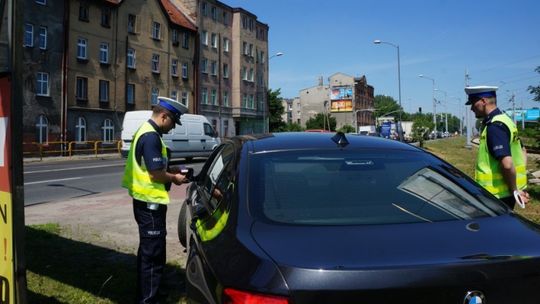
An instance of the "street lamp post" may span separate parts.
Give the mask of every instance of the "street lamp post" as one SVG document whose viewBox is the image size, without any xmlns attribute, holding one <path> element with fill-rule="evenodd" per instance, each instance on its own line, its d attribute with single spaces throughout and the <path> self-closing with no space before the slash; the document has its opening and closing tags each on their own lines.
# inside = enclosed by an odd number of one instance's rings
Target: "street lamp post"
<svg viewBox="0 0 540 304">
<path fill-rule="evenodd" d="M 268 92 L 268 88 L 265 88 L 265 92 L 262 93 L 266 95 L 265 111 L 264 116 L 264 124 L 263 128 L 265 129 L 264 132 L 265 133 L 269 133 L 269 114 L 270 116 L 269 109 Z M 284 55 L 284 53 L 282 52 L 278 52 L 268 58 L 268 63 L 272 58 L 277 57 Z M 269 69 L 269 64 L 267 66 Z M 269 72 L 268 75 L 269 77 Z"/>
<path fill-rule="evenodd" d="M 445 107 L 445 111 L 444 115 L 445 119 L 445 130 L 448 134 L 448 130 L 447 113 L 447 92 L 443 90 L 439 89 L 435 89 L 435 91 L 438 91 L 443 93 L 444 95 L 444 102 L 443 106 Z"/>
<path fill-rule="evenodd" d="M 374 40 L 373 43 L 376 44 L 386 44 L 395 47 L 397 50 L 397 58 L 398 78 L 398 98 L 399 106 L 402 107 L 401 98 L 401 91 L 400 70 L 400 50 L 399 45 L 384 41 L 378 40 Z M 398 133 L 400 141 L 404 142 L 401 121 L 401 112 L 400 110 L 399 117 L 399 123 L 397 124 L 398 128 Z"/>
<path fill-rule="evenodd" d="M 433 111 L 433 115 L 434 131 L 436 135 L 437 130 L 436 111 L 436 101 L 434 96 L 435 88 L 435 79 L 428 77 L 422 74 L 421 73 L 418 77 L 427 79 L 432 81 L 432 93 Z"/>
</svg>

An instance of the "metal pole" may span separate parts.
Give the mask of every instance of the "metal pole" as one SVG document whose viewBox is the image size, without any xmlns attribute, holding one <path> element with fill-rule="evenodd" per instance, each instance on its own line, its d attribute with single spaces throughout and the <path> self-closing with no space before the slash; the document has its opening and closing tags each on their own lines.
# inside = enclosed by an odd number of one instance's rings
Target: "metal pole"
<svg viewBox="0 0 540 304">
<path fill-rule="evenodd" d="M 466 142 L 465 147 L 469 149 L 473 148 L 471 146 L 472 129 L 471 127 L 469 115 L 470 110 L 465 104 L 466 124 Z M 468 85 L 469 76 L 467 70 L 465 72 L 465 87 L 469 86 Z M 465 96 L 466 100 L 468 100 L 468 97 L 466 93 Z"/>
<path fill-rule="evenodd" d="M 399 105 L 402 110 L 402 106 L 401 99 L 401 90 L 400 71 L 400 50 L 399 45 L 396 45 L 397 49 L 398 70 L 398 91 Z M 399 139 L 402 143 L 404 141 L 402 127 L 401 120 L 402 122 L 402 117 L 401 115 L 402 111 L 400 111 L 399 114 L 399 121 L 398 126 L 397 124 L 398 130 Z"/>
</svg>

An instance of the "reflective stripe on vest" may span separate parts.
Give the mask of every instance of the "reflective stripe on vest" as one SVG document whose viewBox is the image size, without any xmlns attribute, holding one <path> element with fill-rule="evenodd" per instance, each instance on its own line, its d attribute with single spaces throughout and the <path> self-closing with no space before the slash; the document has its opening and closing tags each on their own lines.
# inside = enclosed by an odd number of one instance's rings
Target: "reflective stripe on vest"
<svg viewBox="0 0 540 304">
<path fill-rule="evenodd" d="M 510 190 L 504 180 L 500 167 L 500 162 L 489 153 L 486 136 L 487 132 L 487 126 L 485 126 L 481 134 L 475 173 L 475 180 L 488 191 L 500 199 L 511 195 Z M 516 171 L 516 182 L 518 189 L 525 189 L 527 184 L 526 168 L 520 141 L 517 135 L 518 130 L 513 122 L 507 115 L 503 113 L 493 117 L 490 123 L 497 122 L 501 122 L 506 125 L 510 132 L 510 148 L 512 160 Z"/>
<path fill-rule="evenodd" d="M 198 234 L 203 242 L 209 241 L 217 237 L 223 230 L 228 220 L 229 215 L 229 211 L 227 210 L 223 212 L 221 209 L 217 209 L 208 220 L 203 221 L 199 219 L 196 222 L 196 229 Z M 210 222 L 216 222 L 212 227 Z"/>
<path fill-rule="evenodd" d="M 168 204 L 170 200 L 168 193 L 165 189 L 165 185 L 161 183 L 153 182 L 148 171 L 147 171 L 144 160 L 141 161 L 141 165 L 138 164 L 135 155 L 136 146 L 138 141 L 142 135 L 151 132 L 155 132 L 157 133 L 151 124 L 145 121 L 137 131 L 134 136 L 127 159 L 122 184 L 123 187 L 128 189 L 129 195 L 136 199 L 141 201 L 153 203 Z M 166 146 L 160 138 L 162 148 L 161 153 L 166 165 L 167 159 L 167 153 Z"/>
</svg>

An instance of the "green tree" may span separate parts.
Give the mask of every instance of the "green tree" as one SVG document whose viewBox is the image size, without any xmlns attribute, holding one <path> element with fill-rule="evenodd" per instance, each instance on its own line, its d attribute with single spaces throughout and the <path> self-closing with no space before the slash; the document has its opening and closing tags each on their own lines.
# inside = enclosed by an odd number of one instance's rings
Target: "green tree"
<svg viewBox="0 0 540 304">
<path fill-rule="evenodd" d="M 355 128 L 351 125 L 347 124 L 345 125 L 339 129 L 337 131 L 345 133 L 350 133 L 355 132 Z"/>
<path fill-rule="evenodd" d="M 270 132 L 278 132 L 283 131 L 285 127 L 285 123 L 282 119 L 282 114 L 283 116 L 285 110 L 282 104 L 282 99 L 280 95 L 281 94 L 280 89 L 273 90 L 269 89 L 268 91 L 269 121 L 269 128 Z"/>
<path fill-rule="evenodd" d="M 304 131 L 304 129 L 300 124 L 296 123 L 287 123 L 285 126 L 284 131 L 292 132 L 303 131 Z"/>
<path fill-rule="evenodd" d="M 379 117 L 385 114 L 390 113 L 397 117 L 399 113 L 399 111 L 403 111 L 402 106 L 401 108 L 395 99 L 389 96 L 381 95 L 376 95 L 374 98 L 375 117 Z"/>
<path fill-rule="evenodd" d="M 538 101 L 540 102 L 540 84 L 537 86 L 529 86 L 528 88 L 528 92 L 529 90 L 530 94 L 534 95 L 534 96 L 533 100 Z M 540 73 L 540 66 L 539 66 L 534 70 L 539 73 Z"/>
<path fill-rule="evenodd" d="M 329 113 L 326 118 L 324 113 L 319 113 L 312 117 L 306 122 L 306 129 L 328 129 L 328 124 L 330 127 L 330 131 L 335 131 L 335 128 L 337 124 L 336 121 L 335 117 L 332 117 Z"/>
<path fill-rule="evenodd" d="M 431 119 L 430 115 L 416 113 L 414 116 L 413 121 L 412 132 L 412 136 L 414 141 L 418 142 L 420 147 L 423 147 L 424 141 L 427 137 L 429 133 L 433 128 L 433 123 Z"/>
</svg>

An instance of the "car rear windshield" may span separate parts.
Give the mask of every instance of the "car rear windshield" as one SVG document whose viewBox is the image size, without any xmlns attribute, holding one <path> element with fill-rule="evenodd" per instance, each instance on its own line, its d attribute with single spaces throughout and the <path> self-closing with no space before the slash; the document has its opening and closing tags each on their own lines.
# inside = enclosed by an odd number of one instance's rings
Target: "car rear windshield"
<svg viewBox="0 0 540 304">
<path fill-rule="evenodd" d="M 362 151 L 344 150 L 326 151 L 295 151 L 258 153 L 251 155 L 249 169 L 249 205 L 251 212 L 261 219 L 283 223 L 314 225 L 392 224 L 457 220 L 468 220 L 480 217 L 495 216 L 508 212 L 501 203 L 461 176 L 460 172 L 428 154 L 414 151 Z"/>
</svg>

